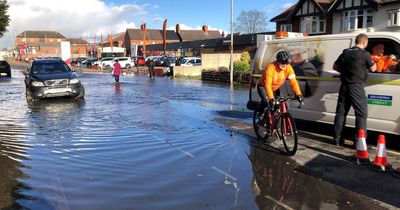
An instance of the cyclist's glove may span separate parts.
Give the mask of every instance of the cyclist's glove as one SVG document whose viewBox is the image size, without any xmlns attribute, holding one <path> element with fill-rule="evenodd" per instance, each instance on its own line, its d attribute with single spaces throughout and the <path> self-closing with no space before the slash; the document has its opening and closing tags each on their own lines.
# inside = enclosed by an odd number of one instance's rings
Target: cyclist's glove
<svg viewBox="0 0 400 210">
<path fill-rule="evenodd" d="M 276 101 L 274 99 L 270 99 L 269 102 L 269 107 L 272 109 L 274 109 L 276 104 Z"/>
<path fill-rule="evenodd" d="M 303 101 L 303 97 L 301 95 L 297 95 L 296 97 L 296 101 L 297 99 L 299 103 L 302 103 Z"/>
</svg>

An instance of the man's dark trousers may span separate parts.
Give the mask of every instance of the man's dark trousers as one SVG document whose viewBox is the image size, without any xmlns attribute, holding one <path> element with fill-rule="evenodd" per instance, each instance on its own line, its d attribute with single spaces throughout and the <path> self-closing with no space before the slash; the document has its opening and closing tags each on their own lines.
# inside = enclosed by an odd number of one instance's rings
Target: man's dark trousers
<svg viewBox="0 0 400 210">
<path fill-rule="evenodd" d="M 355 112 L 356 122 L 356 131 L 358 132 L 359 129 L 364 129 L 366 132 L 366 126 L 368 114 L 367 101 L 363 84 L 346 84 L 342 83 L 340 87 L 335 119 L 334 124 L 335 140 L 339 141 L 341 137 L 342 131 L 345 125 L 346 121 L 346 117 L 349 111 L 351 106 L 352 106 Z"/>
</svg>

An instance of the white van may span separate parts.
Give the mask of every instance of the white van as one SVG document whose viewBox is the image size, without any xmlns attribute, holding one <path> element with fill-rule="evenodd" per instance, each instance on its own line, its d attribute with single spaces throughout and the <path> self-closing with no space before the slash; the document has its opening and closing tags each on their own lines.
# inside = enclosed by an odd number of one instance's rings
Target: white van
<svg viewBox="0 0 400 210">
<path fill-rule="evenodd" d="M 272 40 L 264 42 L 259 46 L 252 64 L 252 70 L 250 90 L 250 101 L 260 101 L 255 85 L 258 79 L 262 74 L 267 64 L 275 60 L 276 53 L 281 50 L 287 50 L 291 52 L 292 56 L 292 63 L 304 97 L 305 106 L 299 109 L 297 102 L 293 102 L 290 107 L 290 111 L 295 118 L 306 120 L 333 124 L 335 115 L 339 87 L 341 83 L 339 77 L 339 73 L 332 68 L 333 64 L 344 49 L 355 45 L 355 37 L 360 33 L 351 33 L 347 34 L 341 34 L 314 36 L 299 38 L 288 38 Z M 369 73 L 367 83 L 365 88 L 368 101 L 368 129 L 388 133 L 400 135 L 400 64 L 391 73 Z M 400 55 L 400 33 L 390 32 L 372 32 L 367 34 L 369 38 L 369 43 L 367 50 L 371 53 L 371 48 L 378 43 L 383 43 L 385 46 L 385 55 L 394 55 L 398 59 Z M 352 108 L 347 116 L 346 126 L 355 127 L 355 121 L 354 110 Z M 290 84 L 287 82 L 280 89 L 282 95 L 293 94 Z"/>
</svg>

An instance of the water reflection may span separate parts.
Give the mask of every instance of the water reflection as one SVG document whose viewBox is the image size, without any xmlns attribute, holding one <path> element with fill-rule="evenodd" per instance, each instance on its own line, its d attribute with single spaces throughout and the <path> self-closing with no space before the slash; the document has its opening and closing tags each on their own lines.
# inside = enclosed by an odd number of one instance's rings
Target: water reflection
<svg viewBox="0 0 400 210">
<path fill-rule="evenodd" d="M 29 157 L 26 152 L 29 148 L 20 138 L 22 133 L 24 133 L 24 128 L 19 126 L 12 122 L 6 122 L 9 124 L 0 124 L 0 209 L 20 209 L 21 207 L 17 202 L 18 199 L 33 200 L 28 196 L 24 196 L 20 193 L 20 189 L 28 190 L 31 188 L 24 184 L 24 180 L 30 178 L 23 172 L 22 168 L 28 168 L 21 162 L 24 160 L 29 160 Z"/>
<path fill-rule="evenodd" d="M 252 183 L 253 189 L 256 193 L 255 200 L 260 209 L 333 209 L 385 209 L 370 201 L 367 201 L 358 195 L 345 190 L 327 182 L 322 181 L 316 178 L 308 176 L 298 171 L 294 161 L 281 155 L 268 152 L 260 148 L 253 147 L 249 156 L 252 166 L 254 175 Z"/>
</svg>

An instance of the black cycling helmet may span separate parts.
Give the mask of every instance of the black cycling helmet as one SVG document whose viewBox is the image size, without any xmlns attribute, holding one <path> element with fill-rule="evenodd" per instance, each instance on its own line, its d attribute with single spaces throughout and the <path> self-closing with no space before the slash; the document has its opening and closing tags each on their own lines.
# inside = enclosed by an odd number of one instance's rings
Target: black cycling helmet
<svg viewBox="0 0 400 210">
<path fill-rule="evenodd" d="M 285 50 L 278 52 L 276 56 L 276 60 L 283 63 L 289 63 L 289 61 L 291 57 L 290 53 L 287 51 L 283 51 Z"/>
</svg>

